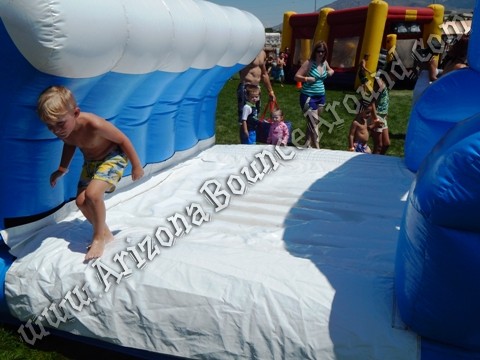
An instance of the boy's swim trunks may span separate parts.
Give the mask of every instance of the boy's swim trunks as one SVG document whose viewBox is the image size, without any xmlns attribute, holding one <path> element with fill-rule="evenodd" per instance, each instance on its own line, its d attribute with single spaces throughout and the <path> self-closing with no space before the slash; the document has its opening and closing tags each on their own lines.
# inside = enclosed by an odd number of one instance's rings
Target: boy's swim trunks
<svg viewBox="0 0 480 360">
<path fill-rule="evenodd" d="M 85 161 L 83 165 L 78 187 L 80 189 L 86 188 L 92 179 L 105 181 L 112 186 L 105 192 L 110 193 L 114 191 L 118 182 L 119 182 L 128 163 L 127 157 L 118 146 L 102 160 L 96 161 Z"/>
</svg>

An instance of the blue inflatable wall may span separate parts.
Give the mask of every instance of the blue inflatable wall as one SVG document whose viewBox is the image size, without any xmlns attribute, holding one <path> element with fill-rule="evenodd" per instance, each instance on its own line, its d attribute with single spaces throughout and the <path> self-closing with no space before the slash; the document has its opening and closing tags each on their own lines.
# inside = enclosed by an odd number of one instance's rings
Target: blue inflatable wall
<svg viewBox="0 0 480 360">
<path fill-rule="evenodd" d="M 410 192 L 400 233 L 396 257 L 396 281 L 395 285 L 399 311 L 406 324 L 433 344 L 444 344 L 430 352 L 432 359 L 480 359 L 480 223 L 478 218 L 480 202 L 480 109 L 478 105 L 480 77 L 480 39 L 478 33 L 478 20 L 474 17 L 468 56 L 470 68 L 465 70 L 457 70 L 439 79 L 426 90 L 413 110 L 408 129 L 405 158 L 408 167 L 418 172 Z M 475 13 L 480 9 L 477 1 Z"/>
<path fill-rule="evenodd" d="M 31 221 L 54 210 L 75 196 L 78 176 L 82 163 L 82 156 L 78 151 L 71 165 L 70 172 L 53 190 L 49 184 L 49 176 L 58 166 L 63 143 L 53 135 L 38 118 L 35 111 L 37 97 L 45 87 L 56 84 L 66 85 L 73 91 L 82 111 L 93 112 L 112 122 L 127 134 L 135 146 L 143 164 L 159 163 L 171 158 L 174 154 L 193 148 L 203 141 L 214 142 L 216 105 L 218 93 L 229 78 L 253 59 L 263 47 L 265 39 L 263 24 L 252 15 L 234 8 L 219 6 L 205 1 L 179 0 L 156 1 L 150 0 L 128 1 L 124 0 L 80 1 L 74 0 L 40 1 L 19 0 L 0 3 L 0 42 L 1 46 L 0 67 L 2 78 L 0 85 L 0 163 L 4 170 L 0 180 L 0 229 Z M 129 167 L 124 175 L 131 174 Z"/>
<path fill-rule="evenodd" d="M 396 290 L 399 309 L 403 319 L 413 330 L 426 337 L 470 350 L 480 351 L 480 257 L 480 223 L 478 219 L 478 208 L 480 202 L 480 114 L 457 124 L 434 149 L 419 169 L 409 197 L 398 245 L 396 263 Z"/>
</svg>

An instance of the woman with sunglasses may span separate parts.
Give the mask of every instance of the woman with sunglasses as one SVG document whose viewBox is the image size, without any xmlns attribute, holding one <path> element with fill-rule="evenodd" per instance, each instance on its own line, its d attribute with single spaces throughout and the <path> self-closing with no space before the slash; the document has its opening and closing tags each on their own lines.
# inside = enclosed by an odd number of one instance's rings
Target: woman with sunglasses
<svg viewBox="0 0 480 360">
<path fill-rule="evenodd" d="M 305 146 L 315 148 L 319 148 L 319 123 L 320 116 L 323 111 L 326 101 L 324 81 L 327 77 L 334 75 L 334 70 L 329 65 L 327 61 L 328 51 L 327 44 L 323 41 L 319 41 L 314 46 L 310 58 L 303 63 L 295 75 L 295 81 L 302 82 L 302 87 L 300 91 L 300 105 L 303 113 L 307 121 L 306 139 Z"/>
</svg>

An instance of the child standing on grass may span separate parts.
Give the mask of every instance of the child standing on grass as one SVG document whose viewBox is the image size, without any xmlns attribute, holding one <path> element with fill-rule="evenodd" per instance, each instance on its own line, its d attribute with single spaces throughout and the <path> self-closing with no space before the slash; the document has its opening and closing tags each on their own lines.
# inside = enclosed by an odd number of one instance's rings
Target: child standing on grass
<svg viewBox="0 0 480 360">
<path fill-rule="evenodd" d="M 260 98 L 260 88 L 257 86 L 250 85 L 246 87 L 247 100 L 242 110 L 242 114 L 240 124 L 240 138 L 241 144 L 256 144 L 256 130 L 258 123 L 258 110 L 256 105 Z"/>
<path fill-rule="evenodd" d="M 371 154 L 372 152 L 368 145 L 369 137 L 369 131 L 374 130 L 378 127 L 383 125 L 378 119 L 375 119 L 375 115 L 373 111 L 373 106 L 375 106 L 371 103 L 362 107 L 352 122 L 349 133 L 348 140 L 348 146 L 349 151 L 353 151 L 358 152 Z"/>
<path fill-rule="evenodd" d="M 348 140 L 349 151 L 352 151 L 364 153 L 371 153 L 371 150 L 368 145 L 369 135 L 368 122 L 371 115 L 371 106 L 365 107 L 359 111 L 352 122 L 349 133 Z"/>
<path fill-rule="evenodd" d="M 53 188 L 59 179 L 68 172 L 68 168 L 77 147 L 81 150 L 84 157 L 84 162 L 77 190 L 76 204 L 86 218 L 93 225 L 93 237 L 86 254 L 85 261 L 100 257 L 103 253 L 106 244 L 115 238 L 106 224 L 106 210 L 104 202 L 104 193 L 114 191 L 122 176 L 129 159 L 132 164 L 132 180 L 138 180 L 143 176 L 144 172 L 137 154 L 132 144 L 125 134 L 108 121 L 94 114 L 81 112 L 71 91 L 64 86 L 51 86 L 42 92 L 37 103 L 37 111 L 42 121 L 47 125 L 48 129 L 64 142 L 60 165 L 50 176 L 50 183 Z"/>
<path fill-rule="evenodd" d="M 288 142 L 289 136 L 289 130 L 287 125 L 285 124 L 283 111 L 280 108 L 272 112 L 272 116 L 273 122 L 270 127 L 269 132 L 267 139 L 267 143 L 275 145 L 286 146 Z"/>
<path fill-rule="evenodd" d="M 390 145 L 390 140 L 387 120 L 389 107 L 389 90 L 386 81 L 385 75 L 383 73 L 379 76 L 375 77 L 374 87 L 373 113 L 374 118 L 376 118 L 381 121 L 381 126 L 376 126 L 372 133 L 374 144 L 373 154 L 378 154 L 385 155 Z"/>
</svg>

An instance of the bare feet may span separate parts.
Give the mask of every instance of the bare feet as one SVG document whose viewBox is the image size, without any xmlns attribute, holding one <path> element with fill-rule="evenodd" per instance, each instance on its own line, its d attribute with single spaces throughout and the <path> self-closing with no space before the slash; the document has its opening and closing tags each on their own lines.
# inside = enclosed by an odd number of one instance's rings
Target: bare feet
<svg viewBox="0 0 480 360">
<path fill-rule="evenodd" d="M 85 256 L 85 261 L 89 261 L 89 260 L 101 257 L 104 251 L 105 245 L 114 240 L 114 237 L 112 233 L 108 230 L 109 231 L 105 231 L 103 239 L 93 239 L 91 244 L 87 246 L 87 250 L 88 250 Z"/>
<path fill-rule="evenodd" d="M 88 246 L 88 250 L 85 256 L 85 261 L 88 261 L 92 259 L 99 258 L 103 253 L 105 246 L 105 240 L 103 239 L 94 239 L 90 245 Z"/>
</svg>

